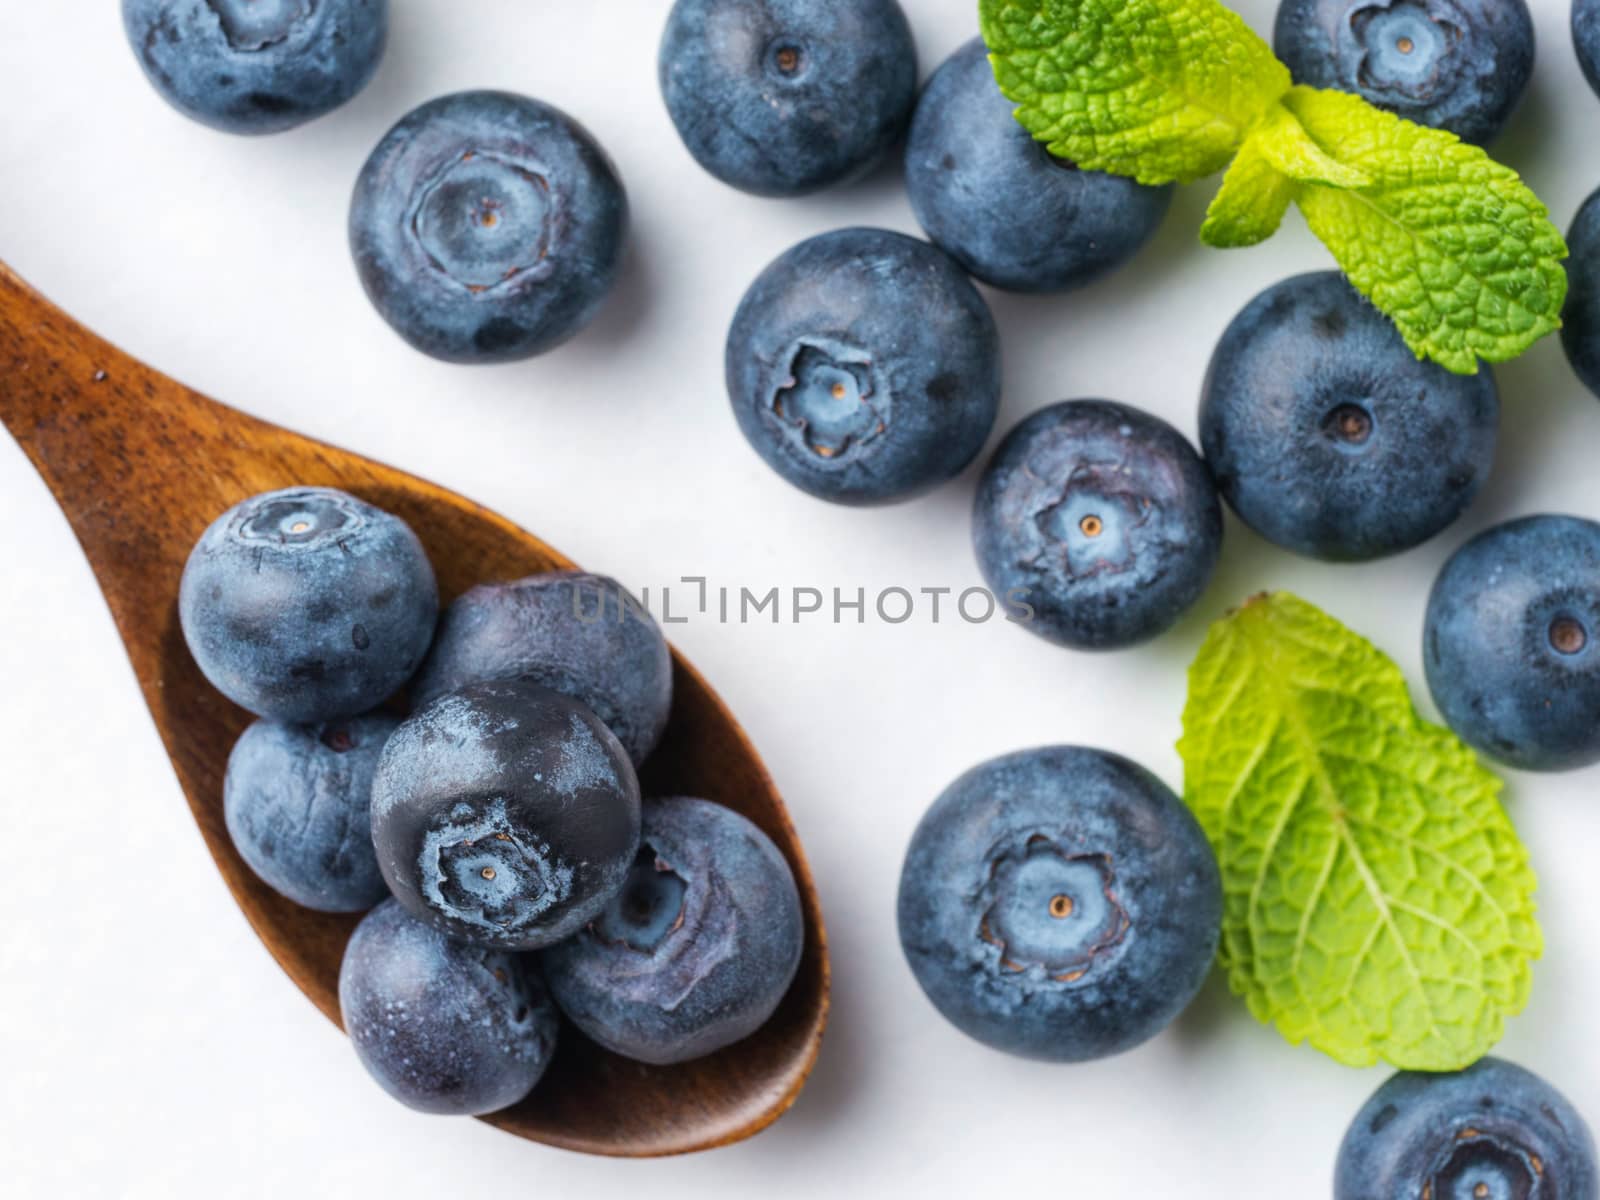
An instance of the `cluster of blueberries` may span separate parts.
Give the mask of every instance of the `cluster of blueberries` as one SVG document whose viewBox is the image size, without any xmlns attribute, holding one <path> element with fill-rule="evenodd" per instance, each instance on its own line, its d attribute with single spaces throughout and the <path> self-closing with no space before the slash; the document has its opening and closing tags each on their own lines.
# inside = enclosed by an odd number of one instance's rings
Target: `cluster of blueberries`
<svg viewBox="0 0 1600 1200">
<path fill-rule="evenodd" d="M 316 907 L 375 908 L 350 943 L 340 991 L 362 1059 L 394 1093 L 423 1108 L 484 1112 L 526 1093 L 548 1059 L 555 1018 L 524 951 L 540 949 L 553 997 L 583 1032 L 625 1055 L 674 1062 L 742 1037 L 768 1015 L 795 970 L 802 928 L 793 882 L 772 844 L 734 815 L 698 800 L 660 800 L 640 813 L 633 767 L 659 735 L 670 693 L 668 654 L 648 618 L 579 627 L 554 596 L 574 579 L 554 576 L 467 593 L 434 632 L 435 591 L 421 548 L 400 522 L 339 493 L 304 490 L 249 500 L 212 527 L 184 576 L 183 626 L 208 678 L 265 719 L 242 738 L 228 775 L 228 824 L 246 860 L 283 893 Z M 954 53 L 919 93 L 911 28 L 896 0 L 676 0 L 660 47 L 659 82 L 671 118 L 693 158 L 718 179 L 758 196 L 797 196 L 862 176 L 904 139 L 907 190 L 927 241 L 876 228 L 839 229 L 796 245 L 761 272 L 732 318 L 725 379 L 740 430 L 774 471 L 815 497 L 859 506 L 906 500 L 955 477 L 979 455 L 995 423 L 1001 386 L 999 332 L 972 278 L 1001 289 L 1040 293 L 1081 287 L 1128 261 L 1162 222 L 1171 191 L 1081 169 L 1046 152 L 1013 118 L 976 39 Z M 1334 272 L 1285 279 L 1250 302 L 1221 337 L 1201 392 L 1201 452 L 1159 417 L 1107 400 L 1076 400 L 1040 409 L 1004 437 L 977 486 L 975 553 L 994 592 L 1027 595 L 1035 634 L 1082 650 L 1127 647 L 1167 631 L 1206 589 L 1222 549 L 1222 502 L 1270 542 L 1329 562 L 1365 561 L 1410 549 L 1444 530 L 1467 509 L 1490 473 L 1499 419 L 1493 374 L 1459 377 L 1416 359 L 1389 322 Z M 952 1023 L 988 1044 L 1038 1058 L 1079 1061 L 1124 1051 L 1154 1035 L 1190 1003 L 1214 959 L 1222 911 L 1217 861 L 1179 798 L 1137 764 L 1097 750 L 1057 746 L 991 760 L 959 779 L 933 804 L 911 842 L 898 895 L 901 942 L 921 986 Z M 602 147 L 566 113 L 524 96 L 478 90 L 432 100 L 395 125 L 360 172 L 348 222 L 357 271 L 380 314 L 414 347 L 449 362 L 500 362 L 546 352 L 589 322 L 614 284 L 628 225 L 625 189 Z M 1523 768 L 1563 769 L 1600 759 L 1600 524 L 1547 514 L 1493 528 L 1462 548 L 1440 574 L 1426 613 L 1427 680 L 1452 727 L 1484 753 Z M 1598 1195 L 1594 1145 L 1582 1120 L 1546 1083 L 1489 1059 L 1458 1076 L 1397 1076 L 1353 1125 L 1339 1165 L 1339 1197 Z M 235 133 L 281 130 L 337 107 L 370 79 L 385 45 L 387 0 L 122 0 L 129 37 L 155 86 L 183 112 Z M 1283 0 L 1274 41 L 1298 82 L 1353 91 L 1408 118 L 1487 142 L 1514 111 L 1534 68 L 1533 26 L 1523 0 Z M 1578 214 L 1564 344 L 1579 376 L 1600 393 L 1600 192 Z M 1600 91 L 1600 0 L 1573 0 L 1573 33 L 1585 73 Z M 368 712 L 421 665 L 407 722 Z M 676 972 L 714 952 L 705 938 L 737 943 L 704 978 Z M 698 998 L 665 1008 L 657 984 L 697 978 Z"/>
<path fill-rule="evenodd" d="M 518 1102 L 538 1083 L 554 1052 L 560 1010 L 581 1033 L 621 1056 L 659 1065 L 695 1059 L 741 1040 L 768 1020 L 792 982 L 803 950 L 804 918 L 792 871 L 776 844 L 742 815 L 700 798 L 641 799 L 636 769 L 664 734 L 672 698 L 671 654 L 656 624 L 612 579 L 564 571 L 470 589 L 440 614 L 436 580 L 422 545 L 404 521 L 341 491 L 309 486 L 257 495 L 224 512 L 195 545 L 182 578 L 178 608 L 185 639 L 203 674 L 227 697 L 259 716 L 232 750 L 223 791 L 225 823 L 240 856 L 267 885 L 294 902 L 323 912 L 367 912 L 346 947 L 338 988 L 344 1023 L 363 1064 L 391 1095 L 424 1112 L 484 1114 Z M 406 688 L 411 714 L 389 703 Z"/>
</svg>

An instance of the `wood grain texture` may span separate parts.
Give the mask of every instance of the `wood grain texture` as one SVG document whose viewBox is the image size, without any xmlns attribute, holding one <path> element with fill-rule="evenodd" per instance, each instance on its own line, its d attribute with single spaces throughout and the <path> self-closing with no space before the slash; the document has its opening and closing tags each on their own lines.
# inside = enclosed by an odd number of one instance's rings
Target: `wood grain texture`
<svg viewBox="0 0 1600 1200">
<path fill-rule="evenodd" d="M 415 529 L 431 556 L 445 600 L 473 585 L 573 565 L 560 554 L 499 516 L 430 483 L 241 414 L 176 384 L 84 330 L 0 264 L 0 418 L 38 469 L 68 517 L 100 583 L 193 815 L 230 890 L 261 940 L 301 990 L 337 1024 L 337 969 L 355 918 L 314 913 L 277 896 L 250 873 L 229 843 L 222 816 L 222 783 L 228 752 L 251 717 L 208 686 L 184 646 L 175 609 L 179 581 L 189 550 L 212 519 L 249 494 L 292 485 L 335 485 L 400 516 Z M 644 1157 L 702 1150 L 741 1140 L 765 1128 L 794 1102 L 816 1058 L 829 1006 L 829 967 L 822 915 L 808 865 L 781 798 L 741 728 L 694 668 L 675 652 L 675 704 L 660 748 L 641 772 L 645 794 L 691 794 L 719 801 L 751 818 L 784 849 L 801 889 L 807 921 L 807 943 L 797 979 L 771 1021 L 753 1037 L 697 1062 L 662 1069 L 620 1059 L 564 1028 L 561 1046 L 544 1080 L 526 1102 L 485 1119 L 515 1135 L 592 1154 Z M 390 1103 L 374 1086 L 372 1104 Z"/>
</svg>

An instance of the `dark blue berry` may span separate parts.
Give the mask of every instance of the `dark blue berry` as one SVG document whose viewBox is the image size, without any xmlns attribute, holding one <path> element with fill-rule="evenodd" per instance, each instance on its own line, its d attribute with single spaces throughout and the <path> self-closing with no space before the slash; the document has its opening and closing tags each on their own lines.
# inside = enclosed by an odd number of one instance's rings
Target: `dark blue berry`
<svg viewBox="0 0 1600 1200">
<path fill-rule="evenodd" d="M 1580 66 L 1590 86 L 1595 92 L 1600 93 L 1600 0 L 1572 0 L 1570 26 L 1575 49 Z"/>
<path fill-rule="evenodd" d="M 364 1068 L 396 1099 L 418 1111 L 450 1115 L 478 1115 L 503 1109 L 523 1099 L 538 1083 L 554 1052 L 560 1020 L 531 958 L 453 940 L 407 914 L 395 901 L 386 901 L 361 920 L 347 945 L 340 973 L 339 994 L 343 1022 Z"/>
<path fill-rule="evenodd" d="M 1535 31 L 1525 0 L 1283 0 L 1276 19 L 1273 47 L 1298 83 L 1356 93 L 1379 107 L 1417 123 L 1447 129 L 1469 142 L 1486 143 L 1500 131 L 1521 99 L 1532 73 L 1535 57 Z"/>
<path fill-rule="evenodd" d="M 1083 170 L 1054 157 L 1015 120 L 1013 104 L 998 90 L 982 39 L 973 39 L 942 65 L 925 88 L 913 118 L 906 159 L 907 186 L 915 214 L 932 241 L 952 255 L 968 272 L 995 286 L 1023 292 L 1055 291 L 1084 285 L 1123 264 L 1154 234 L 1170 204 L 1172 187 L 1145 187 L 1128 178 Z"/>
<path fill-rule="evenodd" d="M 432 637 L 438 609 L 437 583 L 421 543 L 404 521 L 345 493 L 326 488 L 294 488 L 254 496 L 224 513 L 202 536 L 187 561 L 180 588 L 179 615 L 188 647 L 208 680 L 234 702 L 261 716 L 303 724 L 330 721 L 370 710 L 399 689 L 420 665 Z"/>
<path fill-rule="evenodd" d="M 380 866 L 392 892 L 408 911 L 454 937 L 513 950 L 540 949 L 572 935 L 599 914 L 626 878 L 637 854 L 640 825 L 639 786 L 624 748 L 597 717 L 580 703 L 529 682 L 475 684 L 432 700 L 398 728 L 384 749 L 372 791 L 372 832 Z"/>
<path fill-rule="evenodd" d="M 1191 813 L 1159 779 L 1122 757 L 1087 748 L 1052 747 L 1013 754 L 984 763 L 962 776 L 937 799 L 915 831 L 901 877 L 897 912 L 901 943 L 919 983 L 940 1012 L 963 1032 L 993 1047 L 1027 1057 L 1055 1061 L 1086 1061 L 1130 1050 L 1164 1029 L 1190 1002 L 1209 973 L 1220 936 L 1222 895 L 1216 858 Z"/>
<path fill-rule="evenodd" d="M 796 196 L 852 179 L 873 168 L 902 133 L 911 114 L 916 92 L 917 60 L 911 30 L 897 0 L 678 0 L 671 12 L 659 51 L 659 79 L 667 109 L 687 149 L 707 171 L 732 186 L 763 196 Z"/>
<path fill-rule="evenodd" d="M 1569 362 L 1581 381 L 1595 396 L 1600 396 L 1600 189 L 1589 196 L 1579 210 L 1568 233 L 1567 241 L 1571 255 L 1567 263 L 1569 289 L 1562 317 L 1561 339 Z M 1600 40 L 1600 7 L 1596 9 L 1595 37 Z"/>
<path fill-rule="evenodd" d="M 1433 698 L 1453 731 L 1486 755 L 1529 770 L 1566 770 L 1600 761 L 1600 525 L 1577 517 L 1541 515 L 1505 523 L 1479 534 L 1451 556 L 1435 582 L 1427 607 L 1423 658 Z"/>
<path fill-rule="evenodd" d="M 388 29 L 388 0 L 121 0 L 125 28 L 143 70 L 162 97 L 186 115 L 216 129 L 239 134 L 268 134 L 292 128 L 337 108 L 360 92 L 374 75 L 385 51 Z"/>
<path fill-rule="evenodd" d="M 1358 1114 L 1343 1142 L 1336 1169 L 1334 1200 L 1595 1200 L 1600 1196 L 1594 1140 L 1584 1119 L 1559 1092 L 1537 1076 L 1510 1063 L 1488 1057 L 1464 1072 L 1438 1075 L 1402 1072 L 1383 1085 Z"/>
<path fill-rule="evenodd" d="M 999 338 L 989 308 L 952 259 L 926 242 L 880 229 L 851 228 L 814 237 L 792 248 L 768 266 L 748 290 L 733 321 L 726 347 L 726 381 L 735 416 L 752 447 L 787 481 L 822 499 L 851 504 L 883 503 L 908 498 L 954 477 L 978 454 L 993 424 L 1000 395 Z"/>
<path fill-rule="evenodd" d="M 273 889 L 304 907 L 330 912 L 364 912 L 388 895 L 372 844 L 369 815 L 372 783 L 381 751 L 399 720 L 380 713 L 317 725 L 297 725 L 261 720 L 247 728 L 231 752 L 224 784 L 224 814 L 229 834 L 242 859 Z"/>
<path fill-rule="evenodd" d="M 1494 380 L 1486 365 L 1469 377 L 1417 359 L 1390 320 L 1358 294 L 1338 272 L 1329 271 L 1291 277 L 1257 295 L 1234 319 L 1217 344 L 1204 386 L 1200 414 L 1201 443 L 1222 495 L 1243 521 L 1268 540 L 1298 553 L 1332 561 L 1366 561 L 1415 547 L 1445 529 L 1465 511 L 1488 479 L 1493 463 L 1500 408 Z"/>
<path fill-rule="evenodd" d="M 533 576 L 516 582 L 476 586 L 452 603 L 443 616 L 430 654 L 411 690 L 419 705 L 470 683 L 525 678 L 581 701 L 605 722 L 627 749 L 635 765 L 643 761 L 658 742 L 672 706 L 672 663 L 669 648 L 653 618 L 612 578 L 572 571 Z"/>
<path fill-rule="evenodd" d="M 974 507 L 973 536 L 979 565 L 992 591 L 1029 615 L 1024 627 L 1059 644 L 1086 649 L 1116 649 L 1154 637 L 1172 626 L 1206 589 L 1218 560 L 1222 536 L 1221 506 L 1205 466 L 1185 438 L 1164 421 L 1140 410 L 1108 401 L 1084 400 L 1054 404 L 1031 415 L 1006 436 L 983 475 Z"/>
<path fill-rule="evenodd" d="M 786 860 L 771 840 L 746 818 L 704 799 L 672 798 L 645 804 L 640 850 L 626 884 L 582 934 L 544 953 L 545 974 L 559 1006 L 583 1033 L 614 1052 L 652 1064 L 676 1063 L 703 1056 L 748 1036 L 769 1019 L 793 980 L 803 948 L 804 925 L 798 892 Z"/>
<path fill-rule="evenodd" d="M 349 236 L 358 271 L 368 295 L 386 321 L 413 347 L 437 358 L 458 363 L 492 363 L 522 359 L 548 351 L 574 335 L 593 319 L 617 279 L 629 212 L 623 186 L 604 150 L 579 123 L 549 104 L 504 92 L 474 91 L 448 95 L 425 104 L 401 120 L 376 147 L 357 181 L 349 218 Z"/>
</svg>

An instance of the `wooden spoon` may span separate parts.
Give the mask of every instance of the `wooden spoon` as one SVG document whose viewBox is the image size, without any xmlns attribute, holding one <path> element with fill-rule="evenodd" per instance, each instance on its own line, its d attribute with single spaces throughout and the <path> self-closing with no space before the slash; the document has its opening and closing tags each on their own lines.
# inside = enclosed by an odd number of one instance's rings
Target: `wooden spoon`
<svg viewBox="0 0 1600 1200">
<path fill-rule="evenodd" d="M 478 583 L 573 566 L 568 559 L 505 519 L 433 484 L 241 414 L 173 382 L 89 333 L 0 264 L 0 418 L 38 469 L 68 517 L 100 583 L 196 821 L 229 889 L 265 946 L 317 1007 L 338 1024 L 337 980 L 343 948 L 357 918 L 313 913 L 282 898 L 257 880 L 238 857 L 224 828 L 221 797 L 226 757 L 251 717 L 208 686 L 184 645 L 175 610 L 180 576 L 190 548 L 212 519 L 247 495 L 291 485 L 332 485 L 405 518 L 428 548 L 445 600 Z M 641 774 L 646 794 L 691 794 L 719 801 L 750 817 L 783 848 L 799 884 L 807 920 L 807 945 L 796 980 L 772 1020 L 750 1039 L 701 1060 L 670 1068 L 651 1067 L 614 1056 L 567 1029 L 548 1074 L 527 1101 L 484 1119 L 524 1138 L 592 1154 L 645 1158 L 733 1144 L 764 1129 L 793 1104 L 815 1060 L 829 1008 L 829 967 L 822 914 L 802 847 L 774 785 L 737 722 L 693 667 L 675 652 L 674 707 L 663 741 Z M 389 1103 L 374 1086 L 372 1104 Z"/>
</svg>

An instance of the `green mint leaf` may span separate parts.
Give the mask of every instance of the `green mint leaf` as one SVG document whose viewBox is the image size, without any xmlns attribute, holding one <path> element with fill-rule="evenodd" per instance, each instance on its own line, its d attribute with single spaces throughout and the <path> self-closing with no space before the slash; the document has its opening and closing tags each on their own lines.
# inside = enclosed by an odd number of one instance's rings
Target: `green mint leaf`
<svg viewBox="0 0 1600 1200">
<path fill-rule="evenodd" d="M 1130 176 L 1145 184 L 1191 181 L 1225 168 L 1256 122 L 1290 89 L 1289 72 L 1243 20 L 1214 0 L 980 0 L 980 21 L 1001 91 L 1018 106 L 1017 119 L 1054 153 L 1084 168 Z"/>
<path fill-rule="evenodd" d="M 1229 168 L 1219 192 L 1209 208 L 1200 233 L 1202 242 L 1222 249 L 1253 245 L 1271 236 L 1279 226 L 1289 204 L 1298 196 L 1298 183 L 1315 182 L 1346 188 L 1365 187 L 1373 181 L 1365 172 L 1332 159 L 1311 139 L 1296 118 L 1280 103 L 1274 104 L 1253 126 Z"/>
<path fill-rule="evenodd" d="M 1242 20 L 1216 0 L 980 0 L 980 21 L 997 80 L 1023 126 L 1060 158 L 1150 184 L 1190 181 L 1232 165 L 1200 231 L 1203 242 L 1223 248 L 1256 244 L 1274 232 L 1292 201 L 1356 287 L 1392 319 L 1413 352 L 1458 373 L 1475 374 L 1480 361 L 1507 361 L 1558 328 L 1566 291 L 1565 244 L 1543 205 L 1512 171 L 1446 132 L 1414 125 L 1351 95 L 1291 85 L 1287 71 Z"/>
<path fill-rule="evenodd" d="M 1282 103 L 1329 158 L 1369 175 L 1371 183 L 1360 187 L 1332 187 L 1313 181 L 1300 188 L 1296 199 L 1312 231 L 1328 247 L 1351 282 L 1393 320 L 1413 351 L 1457 373 L 1476 373 L 1479 358 L 1495 363 L 1515 357 L 1558 327 L 1568 279 L 1561 265 L 1567 247 L 1541 202 L 1513 171 L 1447 132 L 1414 125 L 1344 93 L 1295 87 Z"/>
<path fill-rule="evenodd" d="M 1349 1065 L 1368 1066 L 1381 1059 L 1405 1070 L 1448 1071 L 1468 1067 L 1497 1044 L 1506 1018 L 1524 1008 L 1542 939 L 1534 914 L 1534 878 L 1525 851 L 1498 799 L 1500 784 L 1453 734 L 1418 718 L 1398 667 L 1372 645 L 1301 599 L 1279 594 L 1257 598 L 1213 627 L 1192 667 L 1180 749 L 1186 769 L 1185 795 L 1218 852 L 1225 892 L 1222 956 L 1232 985 L 1259 1019 Z"/>
<path fill-rule="evenodd" d="M 1335 159 L 1311 138 L 1294 114 L 1280 102 L 1272 107 L 1251 131 L 1245 146 L 1253 146 L 1262 157 L 1284 175 L 1299 182 L 1314 182 L 1341 188 L 1362 188 L 1375 182 L 1367 171 Z"/>
<path fill-rule="evenodd" d="M 1201 241 L 1218 248 L 1249 246 L 1265 239 L 1277 230 L 1289 204 L 1299 196 L 1299 183 L 1314 182 L 1342 188 L 1360 188 L 1373 183 L 1368 173 L 1333 159 L 1313 141 L 1295 117 L 1280 103 L 1274 104 L 1251 129 L 1224 178 L 1222 187 L 1212 203 L 1200 232 Z"/>
<path fill-rule="evenodd" d="M 1222 249 L 1250 246 L 1265 240 L 1275 233 L 1298 190 L 1298 184 L 1267 160 L 1260 142 L 1252 138 L 1246 141 L 1225 174 L 1222 185 L 1209 207 L 1200 230 L 1200 238 L 1205 244 Z"/>
</svg>

